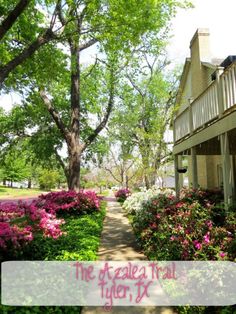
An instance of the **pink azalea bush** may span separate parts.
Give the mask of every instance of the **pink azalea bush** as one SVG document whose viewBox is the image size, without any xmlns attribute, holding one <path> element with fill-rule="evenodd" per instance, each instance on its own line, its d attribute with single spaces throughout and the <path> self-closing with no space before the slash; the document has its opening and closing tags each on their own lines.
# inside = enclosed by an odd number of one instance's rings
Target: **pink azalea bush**
<svg viewBox="0 0 236 314">
<path fill-rule="evenodd" d="M 43 209 L 37 208 L 34 203 L 30 204 L 19 202 L 18 204 L 14 203 L 8 203 L 0 204 L 0 247 L 3 249 L 16 249 L 22 247 L 33 240 L 35 236 L 39 233 L 46 237 L 51 237 L 55 239 L 61 236 L 63 233 L 59 227 L 64 223 L 64 219 L 57 219 L 55 215 L 48 213 Z"/>
<path fill-rule="evenodd" d="M 117 200 L 117 201 L 122 202 L 124 202 L 127 198 L 127 197 L 131 195 L 131 193 L 129 189 L 128 188 L 124 188 L 119 190 L 115 193 L 115 196 Z"/>
<path fill-rule="evenodd" d="M 35 202 L 37 207 L 45 209 L 48 213 L 60 215 L 67 214 L 77 214 L 88 213 L 94 211 L 99 210 L 100 204 L 100 200 L 96 193 L 92 191 L 82 191 L 78 192 L 74 191 L 61 191 L 59 192 L 53 192 L 46 194 L 40 195 Z"/>
<path fill-rule="evenodd" d="M 21 248 L 36 238 L 39 234 L 45 237 L 56 239 L 65 233 L 61 231 L 61 226 L 66 222 L 62 219 L 58 218 L 64 215 L 79 214 L 88 213 L 99 210 L 100 200 L 94 192 L 90 191 L 82 191 L 78 193 L 74 191 L 63 191 L 59 192 L 54 192 L 39 196 L 36 200 L 29 204 L 23 202 L 15 203 L 8 203 L 0 204 L 0 248 L 7 250 Z"/>
<path fill-rule="evenodd" d="M 141 211 L 137 212 L 133 220 L 133 227 L 146 254 L 150 259 L 165 260 L 233 260 L 236 258 L 235 215 L 233 211 L 226 212 L 224 208 L 217 206 L 216 201 L 218 202 L 220 198 L 216 191 L 190 190 L 183 190 L 179 199 L 172 195 L 159 195 L 144 203 Z"/>
</svg>

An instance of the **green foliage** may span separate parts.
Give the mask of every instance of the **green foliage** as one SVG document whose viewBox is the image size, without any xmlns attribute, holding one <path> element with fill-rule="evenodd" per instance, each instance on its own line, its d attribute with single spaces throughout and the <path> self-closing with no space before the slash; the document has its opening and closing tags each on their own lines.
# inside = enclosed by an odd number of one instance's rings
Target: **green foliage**
<svg viewBox="0 0 236 314">
<path fill-rule="evenodd" d="M 8 180 L 12 182 L 19 182 L 30 177 L 30 168 L 27 164 L 26 156 L 18 149 L 15 150 L 11 150 L 5 155 L 3 157 L 1 164 L 1 178 Z"/>
<path fill-rule="evenodd" d="M 50 190 L 56 187 L 57 187 L 60 177 L 60 176 L 59 172 L 55 170 L 54 170 L 45 169 L 41 170 L 39 175 L 38 180 L 40 188 L 41 189 L 46 190 Z"/>
<path fill-rule="evenodd" d="M 21 253 L 22 258 L 32 260 L 30 259 L 39 260 L 53 260 L 64 261 L 69 260 L 92 261 L 97 259 L 97 251 L 99 246 L 104 216 L 105 216 L 105 207 L 103 203 L 101 211 L 86 215 L 82 215 L 77 218 L 73 217 L 65 217 L 65 225 L 61 229 L 68 233 L 55 240 L 49 238 L 45 239 L 41 237 L 31 243 L 23 253 Z"/>
</svg>

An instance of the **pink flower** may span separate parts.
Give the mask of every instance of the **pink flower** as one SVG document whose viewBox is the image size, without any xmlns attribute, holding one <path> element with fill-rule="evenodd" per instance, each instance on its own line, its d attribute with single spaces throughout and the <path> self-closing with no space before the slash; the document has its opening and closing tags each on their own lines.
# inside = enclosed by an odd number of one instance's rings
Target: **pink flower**
<svg viewBox="0 0 236 314">
<path fill-rule="evenodd" d="M 193 241 L 195 247 L 197 250 L 201 250 L 202 246 L 202 244 L 196 240 Z"/>
<path fill-rule="evenodd" d="M 179 231 L 183 231 L 183 227 L 179 224 L 177 226 L 177 230 Z"/>
<path fill-rule="evenodd" d="M 183 251 L 182 254 L 182 259 L 184 259 L 184 260 L 188 258 L 189 254 L 187 251 Z"/>
<path fill-rule="evenodd" d="M 212 221 L 208 220 L 207 219 L 206 224 L 210 230 L 211 229 L 212 229 L 213 224 Z"/>
<path fill-rule="evenodd" d="M 185 246 L 187 246 L 189 243 L 187 239 L 186 239 L 181 243 Z"/>
<path fill-rule="evenodd" d="M 210 233 L 208 230 L 207 234 L 203 237 L 204 239 L 204 241 L 207 245 L 210 241 Z"/>
<path fill-rule="evenodd" d="M 152 223 L 148 226 L 152 229 L 156 229 L 157 228 L 157 224 L 154 222 L 155 223 Z"/>
<path fill-rule="evenodd" d="M 223 252 L 220 252 L 219 255 L 221 258 L 224 258 L 227 254 Z"/>
<path fill-rule="evenodd" d="M 185 204 L 182 202 L 180 202 L 176 204 L 175 207 L 178 208 L 182 208 Z"/>
</svg>

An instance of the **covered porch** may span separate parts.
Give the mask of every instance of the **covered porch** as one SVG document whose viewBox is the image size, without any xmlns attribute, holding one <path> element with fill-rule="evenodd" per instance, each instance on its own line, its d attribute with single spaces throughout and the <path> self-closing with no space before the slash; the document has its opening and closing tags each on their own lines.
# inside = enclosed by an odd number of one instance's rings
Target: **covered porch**
<svg viewBox="0 0 236 314">
<path fill-rule="evenodd" d="M 200 141 L 200 139 L 204 139 L 203 133 L 201 137 L 201 131 L 199 134 L 199 142 L 198 144 L 195 137 L 192 141 L 195 140 L 196 145 L 192 146 L 190 140 L 188 148 L 188 143 L 184 143 L 180 144 L 174 148 L 175 156 L 175 178 L 176 190 L 178 193 L 183 185 L 183 173 L 185 170 L 183 166 L 183 158 L 187 159 L 188 165 L 186 169 L 189 181 L 189 186 L 195 188 L 199 187 L 211 189 L 222 189 L 224 193 L 225 204 L 229 205 L 236 201 L 236 128 L 235 128 L 204 141 Z"/>
</svg>

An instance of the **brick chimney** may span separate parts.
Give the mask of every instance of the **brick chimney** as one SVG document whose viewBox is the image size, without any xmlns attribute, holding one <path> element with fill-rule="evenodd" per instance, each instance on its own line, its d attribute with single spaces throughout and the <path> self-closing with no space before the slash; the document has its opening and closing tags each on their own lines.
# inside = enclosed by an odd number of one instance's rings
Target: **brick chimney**
<svg viewBox="0 0 236 314">
<path fill-rule="evenodd" d="M 206 87 L 207 74 L 201 62 L 209 62 L 211 58 L 210 45 L 209 37 L 210 37 L 209 29 L 197 29 L 190 43 L 191 57 L 191 62 L 192 84 L 192 96 L 194 100 L 207 86 Z"/>
</svg>

